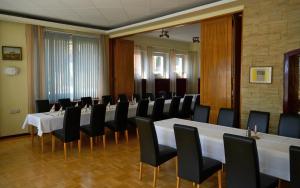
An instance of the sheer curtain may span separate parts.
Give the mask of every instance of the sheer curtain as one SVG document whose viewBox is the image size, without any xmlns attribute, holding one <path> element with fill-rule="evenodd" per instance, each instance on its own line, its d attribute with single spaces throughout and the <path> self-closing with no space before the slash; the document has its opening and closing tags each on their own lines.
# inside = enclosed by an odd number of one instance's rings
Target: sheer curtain
<svg viewBox="0 0 300 188">
<path fill-rule="evenodd" d="M 197 60 L 198 60 L 197 56 L 197 52 L 189 51 L 187 55 L 185 66 L 185 70 L 187 77 L 187 92 L 190 93 L 198 93 L 198 86 L 199 68 L 199 64 Z"/>
<path fill-rule="evenodd" d="M 87 96 L 95 98 L 99 96 L 99 90 L 100 84 L 99 86 L 100 81 L 99 76 L 100 65 L 99 48 L 99 39 L 79 36 L 73 36 L 73 65 L 74 73 L 73 77 L 74 81 L 73 86 L 74 84 L 74 99 L 79 99 L 82 97 L 87 97 Z"/>
<path fill-rule="evenodd" d="M 142 93 L 142 80 L 143 60 L 143 54 L 140 46 L 135 46 L 134 51 L 134 73 L 135 89 L 135 93 L 139 94 L 141 97 Z"/>
<path fill-rule="evenodd" d="M 46 87 L 48 99 L 52 102 L 54 102 L 61 98 L 72 98 L 72 83 L 70 78 L 73 71 L 70 68 L 70 60 L 71 36 L 70 34 L 60 33 L 50 31 L 46 31 L 45 36 L 45 69 Z"/>
<path fill-rule="evenodd" d="M 153 47 L 148 47 L 147 50 L 147 69 L 145 69 L 145 71 L 147 75 L 147 80 L 146 91 L 149 93 L 153 93 L 154 96 L 155 94 L 155 75 L 153 73 Z"/>
<path fill-rule="evenodd" d="M 176 51 L 175 49 L 171 49 L 169 55 L 170 56 L 169 60 L 170 58 L 169 65 L 170 63 L 169 67 L 169 71 L 170 85 L 170 91 L 172 92 L 176 92 Z"/>
</svg>

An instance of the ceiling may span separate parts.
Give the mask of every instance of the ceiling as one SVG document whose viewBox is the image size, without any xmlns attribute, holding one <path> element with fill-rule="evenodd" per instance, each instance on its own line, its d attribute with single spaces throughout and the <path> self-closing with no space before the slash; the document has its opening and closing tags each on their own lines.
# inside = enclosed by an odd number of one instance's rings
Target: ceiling
<svg viewBox="0 0 300 188">
<path fill-rule="evenodd" d="M 212 3 L 219 0 L 0 0 L 0 14 L 10 15 L 28 18 L 50 21 L 74 25 L 100 29 L 111 29 L 159 17 L 206 4 Z"/>
<path fill-rule="evenodd" d="M 170 28 L 165 28 L 166 31 L 167 29 L 169 36 L 169 38 L 164 37 L 160 39 L 169 40 L 171 40 L 187 42 L 192 42 L 192 37 L 200 37 L 200 24 L 198 23 L 194 24 L 190 24 L 177 26 Z M 160 38 L 159 35 L 160 35 L 162 30 L 160 29 L 161 30 L 157 30 L 145 33 L 139 34 L 137 35 L 145 36 L 149 37 Z"/>
</svg>

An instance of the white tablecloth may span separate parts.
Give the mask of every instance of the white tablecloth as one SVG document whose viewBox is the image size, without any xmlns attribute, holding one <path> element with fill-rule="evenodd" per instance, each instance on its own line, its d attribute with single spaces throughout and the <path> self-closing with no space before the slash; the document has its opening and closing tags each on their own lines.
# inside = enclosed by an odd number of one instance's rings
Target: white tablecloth
<svg viewBox="0 0 300 188">
<path fill-rule="evenodd" d="M 45 112 L 47 113 L 42 113 L 28 114 L 22 126 L 24 130 L 28 125 L 32 125 L 36 127 L 37 129 L 37 135 L 42 136 L 44 132 L 45 133 L 49 133 L 55 130 L 57 130 L 63 128 L 63 121 L 64 113 L 60 114 L 59 112 Z M 91 111 L 87 110 L 88 111 L 82 110 L 81 115 L 81 120 L 80 125 L 86 125 L 90 123 L 90 112 Z M 111 105 L 109 109 L 106 110 L 106 114 L 105 121 L 109 121 L 114 120 L 116 105 Z M 136 115 L 137 104 L 132 105 L 132 104 L 129 105 L 128 114 L 128 118 L 133 117 Z M 171 100 L 165 100 L 164 111 L 164 112 L 168 112 L 170 106 Z M 152 110 L 154 105 L 154 101 L 149 102 L 148 112 L 149 116 L 152 112 Z"/>
<path fill-rule="evenodd" d="M 173 127 L 174 124 L 181 124 L 196 127 L 198 128 L 202 149 L 202 153 L 203 155 L 225 163 L 224 147 L 223 142 L 223 134 L 227 133 L 245 136 L 247 130 L 214 125 L 186 120 L 179 119 L 173 118 L 175 119 L 171 119 L 154 122 L 157 134 L 159 144 L 170 146 L 176 148 L 176 145 Z M 260 139 L 256 140 L 259 159 L 260 171 L 263 173 L 285 180 L 290 181 L 289 158 L 289 146 L 291 145 L 300 146 L 300 139 L 291 138 L 268 134 L 258 133 Z"/>
</svg>

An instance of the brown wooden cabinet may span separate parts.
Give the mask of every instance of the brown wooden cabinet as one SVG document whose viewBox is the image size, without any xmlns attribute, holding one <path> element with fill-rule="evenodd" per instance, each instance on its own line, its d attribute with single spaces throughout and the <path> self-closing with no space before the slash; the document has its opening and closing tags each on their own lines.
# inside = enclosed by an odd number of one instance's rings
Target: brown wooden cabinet
<svg viewBox="0 0 300 188">
<path fill-rule="evenodd" d="M 110 42 L 110 58 L 109 56 L 110 62 L 110 91 L 114 98 L 115 100 L 119 93 L 120 94 L 126 94 L 129 98 L 134 92 L 134 42 L 129 40 L 117 39 L 111 39 Z"/>
</svg>

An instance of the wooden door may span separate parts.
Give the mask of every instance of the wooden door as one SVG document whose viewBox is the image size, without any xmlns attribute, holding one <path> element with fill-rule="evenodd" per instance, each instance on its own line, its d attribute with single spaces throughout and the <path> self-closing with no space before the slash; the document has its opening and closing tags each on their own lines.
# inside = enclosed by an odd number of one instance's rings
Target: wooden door
<svg viewBox="0 0 300 188">
<path fill-rule="evenodd" d="M 210 117 L 210 123 L 216 123 L 216 122 L 220 107 L 224 107 L 231 108 L 232 106 L 231 102 L 232 96 L 232 82 L 231 78 L 232 72 L 232 59 L 233 55 L 232 50 L 233 46 L 232 39 L 232 15 L 225 15 L 227 16 L 218 17 L 202 21 L 201 24 L 201 67 L 200 100 L 200 104 L 211 106 Z"/>
<path fill-rule="evenodd" d="M 111 48 L 112 53 L 110 56 L 111 60 L 110 61 L 111 65 L 110 67 L 112 71 L 111 72 L 111 92 L 115 99 L 118 95 L 119 94 L 125 94 L 129 97 L 131 97 L 134 91 L 134 45 L 133 41 L 126 40 L 120 39 L 113 39 L 110 44 L 111 45 L 110 50 Z"/>
</svg>

